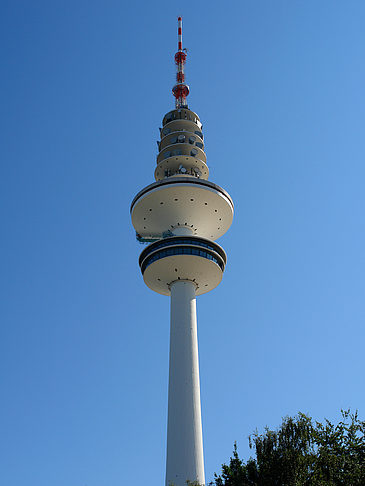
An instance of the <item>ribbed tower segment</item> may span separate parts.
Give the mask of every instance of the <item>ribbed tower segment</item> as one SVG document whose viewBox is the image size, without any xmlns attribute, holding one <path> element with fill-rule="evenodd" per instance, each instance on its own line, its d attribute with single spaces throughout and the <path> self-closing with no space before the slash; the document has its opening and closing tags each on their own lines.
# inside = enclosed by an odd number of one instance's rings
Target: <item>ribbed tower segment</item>
<svg viewBox="0 0 365 486">
<path fill-rule="evenodd" d="M 175 56 L 177 68 L 177 83 L 173 89 L 176 107 L 164 116 L 158 146 L 157 165 L 155 171 L 155 182 L 141 190 L 131 202 L 131 216 L 138 240 L 143 243 L 150 243 L 142 252 L 139 259 L 140 268 L 146 285 L 159 294 L 171 296 L 171 318 L 167 447 L 166 486 L 186 486 L 186 481 L 205 483 L 204 469 L 197 334 L 196 297 L 213 289 L 221 282 L 226 262 L 226 253 L 215 241 L 227 231 L 233 220 L 233 202 L 225 190 L 208 180 L 209 172 L 204 146 L 203 128 L 198 115 L 187 107 L 186 98 L 190 89 L 185 85 L 184 68 L 186 53 L 182 47 L 182 18 L 178 18 L 178 51 Z"/>
</svg>

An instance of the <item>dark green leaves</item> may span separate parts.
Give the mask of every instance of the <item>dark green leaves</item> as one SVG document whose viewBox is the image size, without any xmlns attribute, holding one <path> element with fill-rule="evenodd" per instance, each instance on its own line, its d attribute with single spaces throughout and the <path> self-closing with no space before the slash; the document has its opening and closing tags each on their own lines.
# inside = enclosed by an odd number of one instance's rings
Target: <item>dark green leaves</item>
<svg viewBox="0 0 365 486">
<path fill-rule="evenodd" d="M 221 486 L 365 486 L 365 422 L 359 420 L 357 413 L 353 414 L 348 411 L 342 411 L 342 419 L 336 426 L 326 419 L 323 424 L 319 422 L 313 422 L 312 418 L 300 412 L 296 417 L 288 417 L 284 418 L 280 427 L 274 431 L 267 428 L 262 436 L 256 432 L 250 436 L 249 443 L 254 452 L 256 457 L 245 462 L 239 458 L 235 443 L 233 454 L 228 465 L 223 463 L 221 475 L 215 477 L 214 482 L 210 485 Z"/>
</svg>

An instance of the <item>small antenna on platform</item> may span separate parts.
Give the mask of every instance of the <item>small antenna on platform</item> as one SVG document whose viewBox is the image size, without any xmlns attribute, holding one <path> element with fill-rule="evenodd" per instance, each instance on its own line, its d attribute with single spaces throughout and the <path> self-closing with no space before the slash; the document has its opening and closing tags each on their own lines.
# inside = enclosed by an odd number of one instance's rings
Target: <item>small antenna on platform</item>
<svg viewBox="0 0 365 486">
<path fill-rule="evenodd" d="M 175 103 L 176 109 L 181 108 L 188 108 L 186 98 L 189 93 L 189 86 L 185 84 L 184 66 L 187 58 L 186 49 L 183 49 L 182 44 L 182 19 L 181 15 L 178 19 L 178 50 L 174 57 L 176 66 L 177 66 L 176 81 L 177 84 L 173 87 L 172 91 L 175 98 Z"/>
</svg>

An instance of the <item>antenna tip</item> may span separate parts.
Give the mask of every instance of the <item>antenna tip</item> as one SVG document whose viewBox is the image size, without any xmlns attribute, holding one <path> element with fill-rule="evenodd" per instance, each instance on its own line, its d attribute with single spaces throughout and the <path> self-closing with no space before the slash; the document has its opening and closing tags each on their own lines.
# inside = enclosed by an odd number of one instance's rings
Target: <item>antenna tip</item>
<svg viewBox="0 0 365 486">
<path fill-rule="evenodd" d="M 180 15 L 178 18 L 178 21 L 181 21 L 182 19 L 182 17 Z"/>
</svg>

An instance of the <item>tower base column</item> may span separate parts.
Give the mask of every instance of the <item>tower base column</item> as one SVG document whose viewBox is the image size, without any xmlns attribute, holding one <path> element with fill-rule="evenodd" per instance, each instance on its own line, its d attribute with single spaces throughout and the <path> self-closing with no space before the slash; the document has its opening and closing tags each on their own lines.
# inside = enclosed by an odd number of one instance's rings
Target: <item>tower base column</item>
<svg viewBox="0 0 365 486">
<path fill-rule="evenodd" d="M 186 481 L 196 482 L 203 485 L 205 483 L 201 413 L 200 388 L 198 354 L 196 306 L 196 287 L 192 281 L 178 280 L 171 284 L 171 317 L 168 414 L 166 486 L 186 486 Z"/>
</svg>

